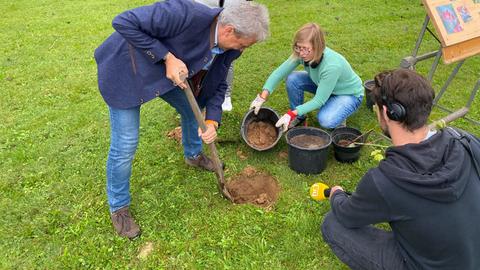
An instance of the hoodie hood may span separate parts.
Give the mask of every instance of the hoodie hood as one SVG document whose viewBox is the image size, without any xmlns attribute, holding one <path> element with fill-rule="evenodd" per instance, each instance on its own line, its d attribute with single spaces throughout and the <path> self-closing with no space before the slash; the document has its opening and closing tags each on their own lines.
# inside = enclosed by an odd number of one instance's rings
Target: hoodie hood
<svg viewBox="0 0 480 270">
<path fill-rule="evenodd" d="M 392 147 L 386 150 L 386 159 L 380 162 L 378 169 L 385 175 L 388 175 L 388 179 L 401 188 L 417 195 L 433 201 L 442 202 L 450 202 L 455 201 L 462 195 L 469 180 L 473 168 L 470 156 L 461 142 L 445 131 L 439 131 L 429 139 L 417 144 L 409 144 L 397 147 Z"/>
</svg>

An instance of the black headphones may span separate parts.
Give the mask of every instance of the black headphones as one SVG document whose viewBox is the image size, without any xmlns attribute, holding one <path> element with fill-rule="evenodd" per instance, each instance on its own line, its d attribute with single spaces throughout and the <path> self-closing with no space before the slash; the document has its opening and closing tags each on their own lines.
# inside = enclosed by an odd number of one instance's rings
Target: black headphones
<svg viewBox="0 0 480 270">
<path fill-rule="evenodd" d="M 388 74 L 382 81 L 382 83 L 380 89 L 381 94 L 381 98 L 387 109 L 387 115 L 391 120 L 401 122 L 405 120 L 406 116 L 406 110 L 404 106 L 400 103 L 396 101 L 391 101 L 387 99 L 385 87 L 385 82 L 391 75 L 392 74 Z"/>
<path fill-rule="evenodd" d="M 322 54 L 318 62 L 304 62 L 304 66 L 307 67 L 309 66 L 314 69 L 315 68 L 320 64 L 323 59 L 324 54 L 322 52 Z"/>
<path fill-rule="evenodd" d="M 309 66 L 314 69 L 315 68 L 321 63 L 314 62 L 310 63 L 311 62 L 304 62 L 304 66 L 307 67 Z"/>
</svg>

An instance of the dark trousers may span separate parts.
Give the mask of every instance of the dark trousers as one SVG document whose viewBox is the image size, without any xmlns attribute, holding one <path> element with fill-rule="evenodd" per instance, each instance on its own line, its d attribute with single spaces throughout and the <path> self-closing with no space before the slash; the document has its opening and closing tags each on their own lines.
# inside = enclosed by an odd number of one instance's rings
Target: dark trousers
<svg viewBox="0 0 480 270">
<path fill-rule="evenodd" d="M 340 224 L 335 216 L 332 212 L 328 212 L 321 227 L 322 234 L 325 241 L 331 248 L 333 252 L 338 258 L 352 269 L 363 269 L 367 270 L 384 269 L 394 270 L 399 269 L 408 269 L 394 238 L 392 232 L 388 232 L 371 226 L 367 226 L 355 229 L 349 229 Z"/>
</svg>

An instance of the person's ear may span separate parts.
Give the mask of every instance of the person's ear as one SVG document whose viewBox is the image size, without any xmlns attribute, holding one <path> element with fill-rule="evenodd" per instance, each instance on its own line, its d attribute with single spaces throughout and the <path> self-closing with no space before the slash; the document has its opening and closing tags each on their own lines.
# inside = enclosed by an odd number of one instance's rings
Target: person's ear
<svg viewBox="0 0 480 270">
<path fill-rule="evenodd" d="M 229 32 L 233 31 L 230 29 L 234 26 L 228 25 L 222 25 L 220 24 L 218 28 L 218 36 L 224 37 L 228 37 L 229 36 Z"/>
<path fill-rule="evenodd" d="M 224 28 L 225 33 L 231 35 L 229 34 L 234 34 L 235 30 L 234 26 L 229 24 L 227 24 Z"/>
<path fill-rule="evenodd" d="M 388 110 L 386 106 L 384 105 L 382 105 L 381 113 L 384 120 L 385 118 L 386 122 L 388 119 L 388 121 L 392 120 L 388 117 L 387 110 Z"/>
</svg>

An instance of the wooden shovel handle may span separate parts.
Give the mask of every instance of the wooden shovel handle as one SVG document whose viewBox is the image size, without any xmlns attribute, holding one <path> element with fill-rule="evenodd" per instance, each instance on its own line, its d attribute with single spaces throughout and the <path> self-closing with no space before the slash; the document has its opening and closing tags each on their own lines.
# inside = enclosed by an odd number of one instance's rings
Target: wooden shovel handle
<svg viewBox="0 0 480 270">
<path fill-rule="evenodd" d="M 217 176 L 217 180 L 218 187 L 221 193 L 228 199 L 232 201 L 232 197 L 228 191 L 225 187 L 224 173 L 223 169 L 218 153 L 216 146 L 214 142 L 208 144 L 208 145 L 212 158 L 215 168 L 215 172 Z M 188 101 L 196 119 L 199 126 L 204 133 L 207 129 L 202 113 L 194 96 L 192 90 L 189 79 L 187 81 L 187 87 L 184 91 L 187 97 Z"/>
</svg>

